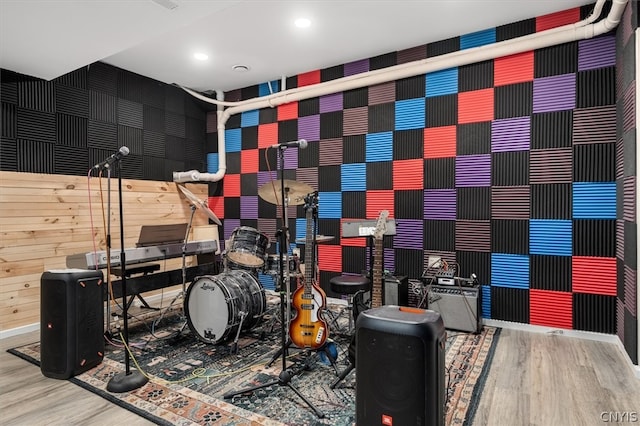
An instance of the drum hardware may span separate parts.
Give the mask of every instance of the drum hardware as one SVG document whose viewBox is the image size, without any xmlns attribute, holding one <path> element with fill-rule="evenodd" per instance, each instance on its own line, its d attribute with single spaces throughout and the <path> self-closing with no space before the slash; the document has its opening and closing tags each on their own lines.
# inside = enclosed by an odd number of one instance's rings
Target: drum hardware
<svg viewBox="0 0 640 426">
<path fill-rule="evenodd" d="M 190 191 L 183 185 L 177 185 L 179 189 L 185 196 L 193 207 L 195 207 L 201 210 L 215 223 L 220 226 L 223 225 L 213 211 L 208 207 L 207 203 L 199 199 Z"/>
</svg>

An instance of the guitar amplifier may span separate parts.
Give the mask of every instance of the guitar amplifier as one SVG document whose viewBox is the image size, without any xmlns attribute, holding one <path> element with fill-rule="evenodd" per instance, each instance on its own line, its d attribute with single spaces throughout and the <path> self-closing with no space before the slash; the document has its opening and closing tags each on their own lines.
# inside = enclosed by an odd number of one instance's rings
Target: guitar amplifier
<svg viewBox="0 0 640 426">
<path fill-rule="evenodd" d="M 409 281 L 407 276 L 396 276 L 389 274 L 384 274 L 382 277 L 382 304 L 386 305 L 409 306 Z M 363 275 L 370 279 L 370 274 L 366 271 L 363 271 Z"/>
<path fill-rule="evenodd" d="M 433 285 L 429 290 L 427 300 L 429 309 L 440 313 L 446 329 L 463 331 L 475 333 L 479 333 L 481 329 L 481 291 L 479 286 L 468 287 L 446 286 Z"/>
</svg>

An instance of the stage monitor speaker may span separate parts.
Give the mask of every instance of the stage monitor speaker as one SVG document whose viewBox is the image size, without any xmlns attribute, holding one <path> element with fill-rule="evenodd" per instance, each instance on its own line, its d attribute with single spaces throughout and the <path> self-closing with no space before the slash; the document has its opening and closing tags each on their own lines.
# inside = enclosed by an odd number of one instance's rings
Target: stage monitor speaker
<svg viewBox="0 0 640 426">
<path fill-rule="evenodd" d="M 445 286 L 432 285 L 428 294 L 428 309 L 436 311 L 441 314 L 444 324 L 447 329 L 476 333 L 480 332 L 482 326 L 481 321 L 481 292 L 479 286 L 469 287 Z"/>
<path fill-rule="evenodd" d="M 363 311 L 356 321 L 356 425 L 428 425 L 439 426 L 444 425 L 445 403 L 445 354 L 446 332 L 440 314 L 434 311 L 389 305 Z"/>
<path fill-rule="evenodd" d="M 67 379 L 94 367 L 102 362 L 105 345 L 104 334 L 103 273 L 98 270 L 69 269 L 46 271 L 41 275 L 41 322 L 40 326 L 41 350 L 41 371 L 44 376 L 59 379 Z"/>
</svg>

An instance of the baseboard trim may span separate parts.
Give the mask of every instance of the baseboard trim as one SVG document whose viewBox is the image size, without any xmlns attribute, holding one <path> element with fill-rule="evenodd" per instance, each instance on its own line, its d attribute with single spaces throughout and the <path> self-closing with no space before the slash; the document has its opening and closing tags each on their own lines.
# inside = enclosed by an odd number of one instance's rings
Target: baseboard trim
<svg viewBox="0 0 640 426">
<path fill-rule="evenodd" d="M 573 330 L 549 327 L 500 320 L 484 319 L 482 321 L 484 325 L 500 328 L 525 331 L 535 333 L 539 333 L 559 335 L 614 344 L 619 350 L 634 373 L 635 377 L 640 379 L 640 365 L 634 364 L 625 349 L 623 344 L 617 335 L 577 330 Z"/>
<path fill-rule="evenodd" d="M 40 323 L 31 324 L 10 329 L 6 330 L 0 330 L 0 340 L 32 332 L 40 330 Z"/>
</svg>

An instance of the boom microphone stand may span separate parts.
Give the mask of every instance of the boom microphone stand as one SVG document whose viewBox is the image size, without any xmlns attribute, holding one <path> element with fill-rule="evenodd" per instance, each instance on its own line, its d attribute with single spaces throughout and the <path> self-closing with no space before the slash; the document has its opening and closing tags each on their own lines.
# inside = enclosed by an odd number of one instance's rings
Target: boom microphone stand
<svg viewBox="0 0 640 426">
<path fill-rule="evenodd" d="M 279 270 L 280 290 L 281 339 L 282 370 L 277 379 L 270 382 L 236 391 L 230 392 L 223 395 L 224 400 L 232 397 L 275 385 L 286 386 L 297 394 L 315 413 L 320 419 L 326 416 L 314 406 L 295 386 L 291 384 L 291 380 L 295 373 L 287 369 L 287 332 L 285 324 L 285 303 L 288 305 L 290 297 L 289 296 L 290 291 L 288 279 L 288 264 L 286 276 L 284 270 L 284 254 L 288 252 L 288 238 L 289 234 L 287 213 L 288 199 L 288 195 L 285 191 L 284 178 L 284 151 L 288 146 L 283 144 L 277 147 L 280 151 L 279 162 L 281 190 L 283 227 L 278 231 L 279 241 L 279 258 L 280 266 Z M 285 283 L 285 276 L 287 279 Z"/>
</svg>

